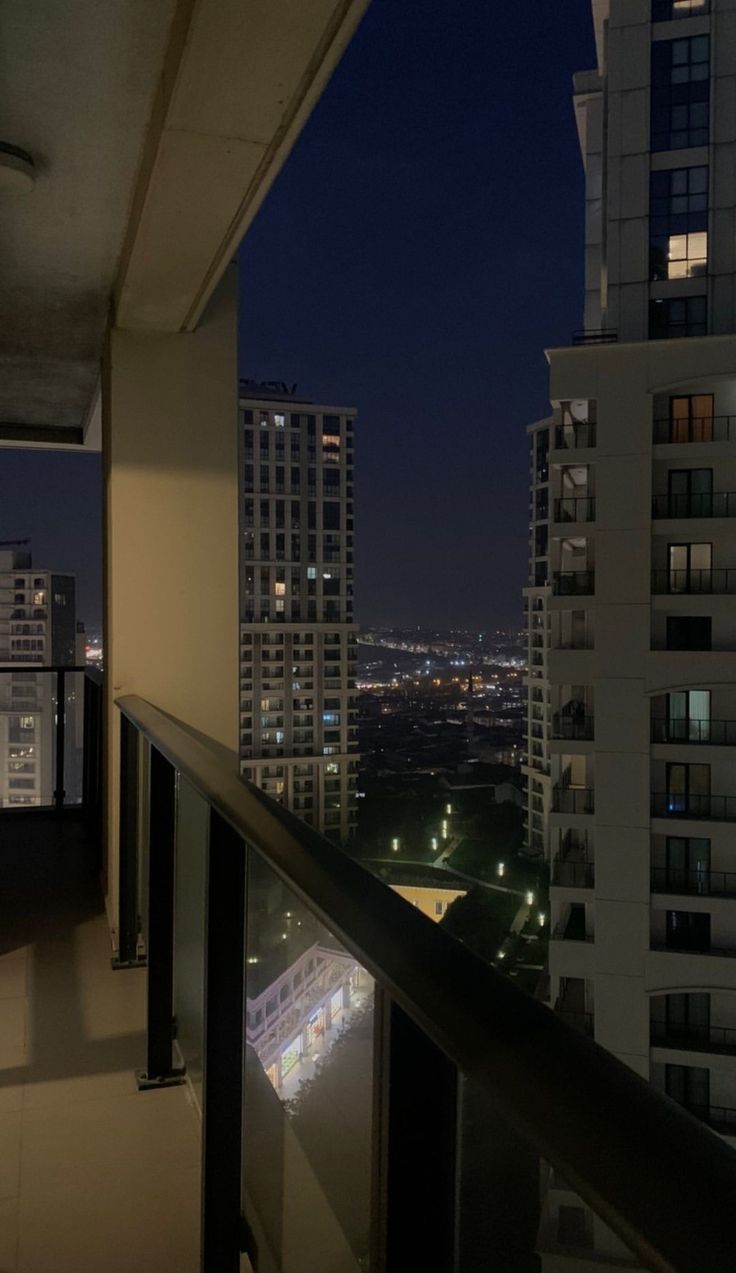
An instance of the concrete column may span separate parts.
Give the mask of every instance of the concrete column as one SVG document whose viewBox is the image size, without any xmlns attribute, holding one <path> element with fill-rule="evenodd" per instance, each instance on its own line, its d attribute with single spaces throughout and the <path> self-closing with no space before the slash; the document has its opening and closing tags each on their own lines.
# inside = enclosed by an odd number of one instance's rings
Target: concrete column
<svg viewBox="0 0 736 1273">
<path fill-rule="evenodd" d="M 117 924 L 118 756 L 119 716 L 112 703 L 123 694 L 137 694 L 221 745 L 237 767 L 239 593 L 238 588 L 237 275 L 234 266 L 226 274 L 195 333 L 164 334 L 111 329 L 103 371 L 103 408 L 106 732 L 106 865 L 108 910 L 113 929 Z"/>
</svg>

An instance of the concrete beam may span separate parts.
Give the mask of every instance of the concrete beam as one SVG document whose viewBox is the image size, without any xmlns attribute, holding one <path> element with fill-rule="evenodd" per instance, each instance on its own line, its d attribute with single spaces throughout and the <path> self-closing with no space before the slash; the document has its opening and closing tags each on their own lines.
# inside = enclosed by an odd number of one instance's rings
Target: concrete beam
<svg viewBox="0 0 736 1273">
<path fill-rule="evenodd" d="M 369 0 L 181 0 L 160 82 L 115 289 L 115 325 L 122 328 L 167 332 L 193 330 L 222 274 L 258 210 L 364 13 Z"/>
</svg>

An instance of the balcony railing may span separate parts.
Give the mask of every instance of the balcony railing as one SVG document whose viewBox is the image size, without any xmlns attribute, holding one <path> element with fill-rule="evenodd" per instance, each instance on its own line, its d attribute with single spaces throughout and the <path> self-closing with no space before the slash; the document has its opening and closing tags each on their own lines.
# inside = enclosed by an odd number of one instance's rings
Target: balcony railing
<svg viewBox="0 0 736 1273">
<path fill-rule="evenodd" d="M 584 861 L 571 861 L 557 856 L 552 863 L 552 884 L 561 887 L 586 888 L 592 888 L 594 884 L 594 866 L 592 862 Z"/>
<path fill-rule="evenodd" d="M 711 417 L 694 417 L 688 420 L 680 419 L 675 420 L 665 419 L 654 420 L 653 428 L 653 440 L 655 444 L 678 444 L 720 442 L 730 442 L 736 440 L 736 415 L 720 415 Z"/>
<path fill-rule="evenodd" d="M 552 796 L 552 812 L 579 814 L 592 814 L 594 810 L 594 790 L 590 788 L 569 787 L 556 785 L 553 789 Z"/>
<path fill-rule="evenodd" d="M 714 1130 L 730 1136 L 736 1135 L 736 1109 L 729 1107 L 683 1103 L 681 1107 Z"/>
<path fill-rule="evenodd" d="M 569 714 L 558 712 L 553 715 L 552 730 L 552 737 L 557 740 L 576 741 L 591 741 L 594 736 L 594 717 L 583 713 Z"/>
<path fill-rule="evenodd" d="M 674 570 L 660 569 L 652 571 L 652 592 L 656 595 L 731 595 L 736 593 L 736 568 L 711 568 L 709 569 Z"/>
<path fill-rule="evenodd" d="M 652 515 L 654 519 L 720 518 L 736 516 L 736 492 L 710 492 L 704 493 L 654 495 L 652 501 Z"/>
<path fill-rule="evenodd" d="M 575 330 L 572 335 L 572 343 L 574 346 L 585 345 L 594 345 L 618 342 L 618 331 L 615 329 L 590 329 L 586 328 Z"/>
<path fill-rule="evenodd" d="M 655 866 L 651 868 L 651 891 L 672 894 L 689 894 L 705 896 L 713 896 L 736 897 L 736 872 L 730 872 L 694 869 L 690 870 Z"/>
<path fill-rule="evenodd" d="M 537 1268 L 538 1158 L 541 1153 L 648 1269 L 691 1273 L 723 1273 L 732 1255 L 731 1203 L 736 1190 L 736 1157 L 632 1071 L 483 962 L 338 849 L 237 776 L 201 739 L 140 698 L 121 698 L 119 961 L 137 962 L 146 951 L 148 1000 L 147 1068 L 140 1085 L 157 1087 L 181 1080 L 183 1064 L 202 1097 L 202 1273 L 237 1273 L 243 1249 L 254 1259 L 255 1235 L 275 1267 L 284 1267 L 284 1242 L 297 1231 L 322 1267 L 414 1268 L 458 1269 L 457 1239 L 472 1229 L 475 1254 L 502 1249 L 504 1273 Z M 317 1025 L 320 1060 L 302 1089 L 291 1077 Z M 318 965 L 322 994 L 299 1016 L 299 985 L 315 986 Z M 431 1199 L 432 1225 L 416 1226 L 416 1197 Z M 333 1043 L 330 1013 L 346 1026 Z M 487 1188 L 490 1157 L 495 1185 Z"/>
<path fill-rule="evenodd" d="M 553 573 L 553 594 L 559 596 L 567 596 L 590 595 L 594 594 L 594 571 L 590 570 L 582 571 L 565 571 Z"/>
<path fill-rule="evenodd" d="M 653 817 L 674 818 L 687 818 L 695 820 L 736 821 L 736 796 L 664 792 L 651 794 L 651 813 Z"/>
<path fill-rule="evenodd" d="M 591 522 L 595 521 L 595 496 L 575 496 L 573 497 L 562 497 L 554 499 L 554 521 L 560 523 Z"/>
<path fill-rule="evenodd" d="M 650 1021 L 650 1043 L 656 1046 L 695 1051 L 712 1052 L 723 1054 L 736 1054 L 736 1029 L 729 1027 L 721 1027 L 708 1024 L 700 1026 L 694 1024 L 680 1025 L 672 1024 L 665 1021 Z"/>
<path fill-rule="evenodd" d="M 560 1000 L 555 1006 L 555 1012 L 565 1024 L 585 1035 L 589 1036 L 593 1036 L 594 1020 L 592 1012 L 572 1010 L 560 1005 Z"/>
<path fill-rule="evenodd" d="M 44 665 L 20 661 L 0 666 L 0 714 L 7 722 L 0 780 L 0 807 L 5 810 L 21 812 L 30 808 L 52 808 L 60 813 L 65 809 L 86 807 L 99 813 L 101 798 L 99 769 L 102 723 L 102 676 L 95 668 L 84 666 Z"/>
<path fill-rule="evenodd" d="M 712 941 L 707 945 L 699 945 L 689 941 L 684 935 L 681 940 L 673 935 L 669 937 L 656 936 L 650 938 L 650 950 L 692 956 L 716 957 L 736 959 L 736 947 L 732 945 L 719 945 Z"/>
<path fill-rule="evenodd" d="M 652 743 L 677 744 L 699 744 L 719 746 L 736 746 L 736 721 L 715 719 L 681 718 L 674 719 L 662 718 L 651 718 L 651 739 Z"/>
<path fill-rule="evenodd" d="M 577 421 L 555 426 L 554 437 L 554 443 L 555 449 L 590 449 L 596 447 L 596 422 L 581 422 Z"/>
</svg>

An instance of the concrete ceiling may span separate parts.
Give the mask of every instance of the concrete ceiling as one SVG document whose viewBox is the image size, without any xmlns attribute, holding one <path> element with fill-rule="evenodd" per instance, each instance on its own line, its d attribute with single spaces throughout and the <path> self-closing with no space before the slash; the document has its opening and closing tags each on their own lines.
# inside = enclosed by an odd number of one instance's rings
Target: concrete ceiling
<svg viewBox="0 0 736 1273">
<path fill-rule="evenodd" d="M 26 195 L 0 190 L 0 443 L 56 444 L 60 435 L 78 445 L 93 413 L 102 347 L 111 314 L 117 325 L 152 331 L 181 331 L 193 328 L 358 23 L 369 0 L 0 0 L 0 140 L 30 151 L 37 169 L 36 188 Z"/>
<path fill-rule="evenodd" d="M 176 0 L 0 0 L 0 138 L 32 153 L 37 172 L 36 188 L 28 194 L 0 191 L 0 426 L 20 424 L 80 428 L 90 407 L 96 383 L 111 291 L 116 277 L 131 197 Z"/>
</svg>

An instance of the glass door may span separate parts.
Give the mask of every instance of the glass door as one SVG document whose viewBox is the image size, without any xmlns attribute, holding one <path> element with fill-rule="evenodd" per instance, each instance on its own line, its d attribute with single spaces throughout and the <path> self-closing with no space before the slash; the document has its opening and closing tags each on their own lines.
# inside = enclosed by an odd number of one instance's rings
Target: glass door
<svg viewBox="0 0 736 1273">
<path fill-rule="evenodd" d="M 670 398 L 670 441 L 677 442 L 713 441 L 713 425 L 714 399 L 712 394 L 678 396 Z"/>
<path fill-rule="evenodd" d="M 712 573 L 711 569 L 712 551 L 712 544 L 669 544 L 668 549 L 669 589 L 670 593 L 710 593 L 712 584 Z"/>
<path fill-rule="evenodd" d="M 712 516 L 713 506 L 712 492 L 713 482 L 713 469 L 684 469 L 682 470 L 671 470 L 668 475 L 668 514 L 672 517 Z"/>
<path fill-rule="evenodd" d="M 697 690 L 695 691 L 679 691 L 671 693 L 667 696 L 667 741 L 700 742 L 708 742 L 710 737 L 710 690 Z"/>
</svg>

